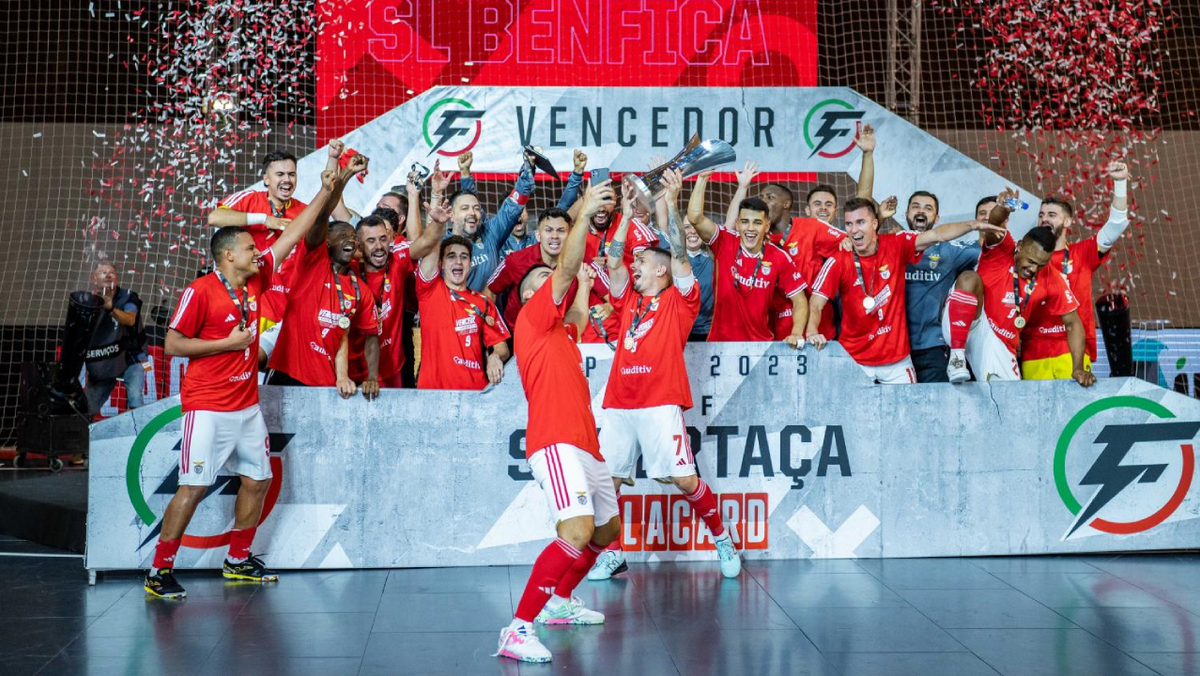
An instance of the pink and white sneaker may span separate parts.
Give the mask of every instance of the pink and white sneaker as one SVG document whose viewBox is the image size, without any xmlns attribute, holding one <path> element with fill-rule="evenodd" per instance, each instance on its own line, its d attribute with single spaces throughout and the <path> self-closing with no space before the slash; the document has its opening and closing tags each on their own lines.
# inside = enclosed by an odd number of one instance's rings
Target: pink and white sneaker
<svg viewBox="0 0 1200 676">
<path fill-rule="evenodd" d="M 510 626 L 502 629 L 500 633 L 498 651 L 493 656 L 505 657 L 523 662 L 540 663 L 550 662 L 552 657 L 549 650 L 540 642 L 531 625 L 523 624 L 515 628 Z"/>
</svg>

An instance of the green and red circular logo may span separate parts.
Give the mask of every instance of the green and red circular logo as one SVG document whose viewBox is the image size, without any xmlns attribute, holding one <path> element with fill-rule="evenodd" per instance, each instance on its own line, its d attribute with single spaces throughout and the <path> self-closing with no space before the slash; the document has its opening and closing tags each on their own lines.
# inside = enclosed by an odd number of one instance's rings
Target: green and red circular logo
<svg viewBox="0 0 1200 676">
<path fill-rule="evenodd" d="M 422 129 L 424 138 L 430 149 L 428 155 L 436 154 L 447 157 L 456 157 L 471 150 L 480 139 L 482 132 L 481 120 L 486 110 L 476 110 L 470 102 L 460 98 L 448 97 L 438 101 L 431 106 L 424 117 Z"/>
<path fill-rule="evenodd" d="M 841 99 L 832 98 L 816 103 L 806 116 L 803 123 L 803 133 L 805 142 L 811 151 L 810 158 L 814 155 L 829 159 L 841 157 L 849 153 L 855 146 L 854 140 L 857 132 L 856 122 L 864 117 L 865 113 L 855 109 L 853 105 Z"/>
<path fill-rule="evenodd" d="M 1053 465 L 1055 483 L 1059 496 L 1069 511 L 1076 517 L 1064 540 L 1085 524 L 1100 532 L 1117 535 L 1128 535 L 1146 531 L 1162 523 L 1176 511 L 1186 498 L 1195 474 L 1195 451 L 1191 442 L 1200 430 L 1200 421 L 1177 421 L 1174 413 L 1158 402 L 1134 396 L 1114 396 L 1092 402 L 1073 416 L 1061 433 L 1056 446 Z M 1145 412 L 1167 422 L 1105 423 L 1094 439 L 1086 443 L 1073 444 L 1082 427 L 1097 416 L 1122 409 Z M 1067 474 L 1068 455 L 1084 448 L 1095 454 L 1088 469 L 1078 481 L 1079 486 L 1092 488 L 1092 495 L 1083 503 L 1073 492 Z M 1126 511 L 1136 505 L 1145 505 L 1139 518 L 1120 520 L 1100 518 L 1099 513 L 1119 496 Z M 1159 449 L 1178 444 L 1179 454 L 1159 452 L 1160 457 L 1127 457 L 1138 443 L 1153 444 Z M 1159 482 L 1169 468 L 1178 463 L 1180 470 L 1178 482 L 1167 492 L 1165 482 Z M 1164 486 L 1156 491 L 1145 490 L 1156 485 Z M 1133 491 L 1143 492 L 1130 496 Z"/>
<path fill-rule="evenodd" d="M 127 493 L 138 518 L 148 526 L 153 526 L 161 519 L 151 508 L 142 489 L 141 478 L 141 466 L 148 447 L 152 439 L 168 424 L 183 417 L 181 406 L 176 406 L 162 412 L 150 421 L 135 439 L 128 456 L 126 470 Z M 263 523 L 271 513 L 279 496 L 282 483 L 282 462 L 280 456 L 272 455 L 270 461 L 273 476 L 265 499 L 259 524 Z M 205 549 L 226 546 L 230 540 L 230 531 L 217 534 L 205 535 L 184 534 L 181 541 L 182 545 L 190 548 Z M 174 473 L 163 478 L 161 491 L 173 493 L 179 478 Z"/>
</svg>

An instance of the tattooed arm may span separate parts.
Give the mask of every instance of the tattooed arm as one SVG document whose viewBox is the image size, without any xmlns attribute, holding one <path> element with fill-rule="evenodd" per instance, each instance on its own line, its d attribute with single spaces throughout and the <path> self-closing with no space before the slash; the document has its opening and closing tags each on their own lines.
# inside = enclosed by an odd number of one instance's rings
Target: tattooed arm
<svg viewBox="0 0 1200 676">
<path fill-rule="evenodd" d="M 678 197 L 682 187 L 682 174 L 677 170 L 667 170 L 663 176 L 663 181 L 666 186 L 665 199 L 667 210 L 667 230 L 672 260 L 672 275 L 675 280 L 687 279 L 693 276 L 692 269 L 685 245 L 685 236 L 677 208 Z"/>
</svg>

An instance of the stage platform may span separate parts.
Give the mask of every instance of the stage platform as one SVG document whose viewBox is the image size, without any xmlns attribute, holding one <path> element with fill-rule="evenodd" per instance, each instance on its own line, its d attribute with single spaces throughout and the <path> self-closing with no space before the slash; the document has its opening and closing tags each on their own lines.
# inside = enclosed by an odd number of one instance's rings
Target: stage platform
<svg viewBox="0 0 1200 676">
<path fill-rule="evenodd" d="M 926 676 L 1115 674 L 1179 676 L 1200 674 L 1200 555 L 1140 555 L 1076 557 L 749 562 L 741 579 L 724 580 L 713 562 L 634 564 L 627 575 L 605 583 L 582 582 L 577 594 L 608 617 L 605 626 L 538 630 L 555 657 L 550 665 L 521 665 L 492 657 L 499 627 L 508 622 L 529 572 L 527 566 L 295 572 L 270 586 L 227 584 L 212 572 L 180 573 L 190 597 L 180 602 L 146 600 L 136 576 L 110 574 L 89 588 L 81 559 L 36 556 L 55 552 L 33 544 L 0 540 L 0 569 L 6 581 L 0 592 L 8 639 L 0 644 L 0 673 L 10 676 L 73 674 L 213 675 L 248 673 L 327 676 L 521 674 L 755 675 Z"/>
<path fill-rule="evenodd" d="M 5 469 L 0 472 L 0 534 L 23 539 L 59 549 L 83 554 L 86 540 L 86 520 L 88 489 L 88 471 L 69 467 L 58 473 L 36 469 Z"/>
</svg>

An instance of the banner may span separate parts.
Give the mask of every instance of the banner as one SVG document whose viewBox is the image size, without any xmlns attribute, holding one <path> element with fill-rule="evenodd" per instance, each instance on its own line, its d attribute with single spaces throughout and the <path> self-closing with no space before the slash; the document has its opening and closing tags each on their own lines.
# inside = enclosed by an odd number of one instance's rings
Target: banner
<svg viewBox="0 0 1200 676">
<path fill-rule="evenodd" d="M 1200 543 L 1200 493 L 1195 488 L 1195 441 L 1200 431 L 1200 402 L 1137 379 L 1110 379 L 1086 390 L 1071 381 L 874 386 L 840 347 L 796 352 L 779 343 L 690 344 L 686 353 L 696 407 L 685 415 L 699 471 L 718 494 L 722 510 L 747 558 L 972 556 L 1180 549 Z M 532 480 L 523 449 L 526 408 L 516 369 L 510 364 L 503 384 L 484 392 L 385 390 L 377 401 L 341 400 L 332 388 L 262 388 L 262 406 L 271 434 L 273 479 L 254 549 L 270 553 L 270 564 L 281 569 L 530 564 L 553 533 L 543 494 Z M 89 569 L 134 569 L 149 565 L 162 515 L 177 485 L 181 434 L 177 397 L 92 426 L 87 563 Z M 636 485 L 622 494 L 623 541 L 633 561 L 714 558 L 707 530 L 675 489 L 645 479 L 641 472 Z M 201 503 L 178 558 L 178 567 L 219 567 L 226 549 L 238 479 L 222 475 Z M 608 347 L 584 345 L 584 362 L 599 426 L 606 424 L 600 406 L 612 359 Z"/>
<path fill-rule="evenodd" d="M 550 85 L 576 87 L 816 86 L 817 82 L 817 0 L 375 0 L 368 2 L 322 0 L 317 4 L 319 24 L 316 54 L 318 142 L 352 131 L 435 86 L 467 84 L 521 88 Z"/>
<path fill-rule="evenodd" d="M 438 158 L 446 171 L 457 171 L 456 157 L 470 149 L 475 158 L 472 171 L 482 177 L 517 173 L 524 144 L 540 145 L 558 170 L 570 172 L 574 148 L 585 150 L 591 168 L 608 167 L 617 172 L 644 172 L 658 156 L 673 156 L 693 134 L 727 141 L 737 150 L 737 163 L 724 169 L 737 172 L 747 160 L 758 161 L 764 179 L 815 180 L 820 172 L 844 173 L 857 180 L 862 158 L 853 141 L 860 124 L 873 124 L 877 135 L 874 196 L 898 195 L 902 208 L 913 191 L 928 190 L 939 196 L 942 222 L 974 220 L 977 200 L 1014 184 L 919 128 L 848 88 L 788 87 L 737 88 L 557 87 L 436 87 L 342 136 L 347 145 L 370 155 L 372 164 L 365 182 L 351 181 L 344 194 L 351 208 L 372 205 L 394 185 L 403 185 L 415 161 L 431 167 Z M 297 195 L 316 195 L 328 152 L 322 148 L 300 159 Z M 1035 224 L 1037 207 L 1013 213 L 1009 226 L 1018 237 Z M 1022 188 L 1023 199 L 1035 206 L 1038 198 Z M 553 189 L 544 183 L 537 189 Z"/>
</svg>

